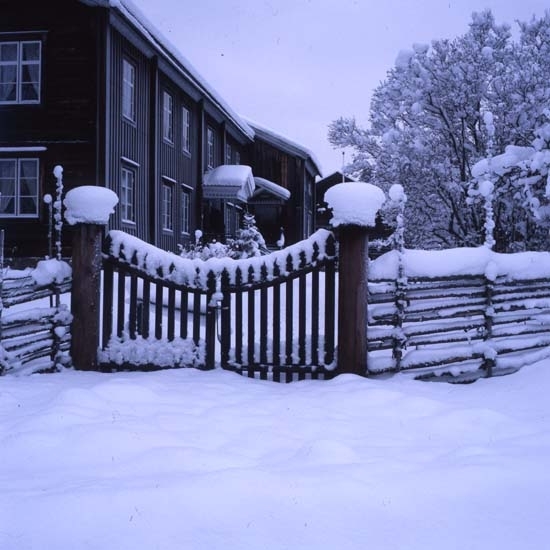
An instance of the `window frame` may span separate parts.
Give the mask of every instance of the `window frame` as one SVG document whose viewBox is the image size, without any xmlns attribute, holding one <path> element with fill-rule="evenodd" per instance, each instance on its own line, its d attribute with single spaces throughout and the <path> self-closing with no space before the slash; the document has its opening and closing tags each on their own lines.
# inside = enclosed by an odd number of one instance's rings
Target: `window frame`
<svg viewBox="0 0 550 550">
<path fill-rule="evenodd" d="M 136 179 L 137 173 L 135 168 L 123 165 L 121 168 L 120 195 L 120 204 L 121 218 L 122 222 L 136 225 L 135 191 L 136 189 Z M 125 183 L 125 173 L 132 176 L 131 189 L 128 185 L 128 177 Z"/>
<path fill-rule="evenodd" d="M 226 143 L 225 158 L 226 164 L 228 165 L 232 164 L 233 148 L 231 144 L 230 143 Z"/>
<path fill-rule="evenodd" d="M 162 129 L 163 141 L 171 145 L 174 145 L 174 96 L 166 90 L 163 90 L 162 99 Z"/>
<path fill-rule="evenodd" d="M 0 99 L 0 105 L 35 105 L 41 103 L 42 89 L 42 40 L 0 40 L 0 46 L 5 45 L 16 45 L 16 61 L 2 61 L 0 58 L 0 68 L 7 66 L 15 66 L 15 100 L 6 100 Z M 23 67 L 33 65 L 38 67 L 37 83 L 29 82 L 23 82 Z M 38 59 L 29 61 L 23 60 L 23 46 L 33 44 L 38 44 Z M 37 84 L 36 99 L 22 99 L 23 93 L 23 84 Z"/>
<path fill-rule="evenodd" d="M 0 219 L 13 219 L 17 218 L 36 219 L 40 217 L 39 201 L 40 191 L 40 159 L 36 157 L 15 157 L 5 158 L 1 157 L 0 162 L 9 162 L 14 163 L 15 167 L 14 178 L 14 193 L 13 197 L 14 203 L 14 213 L 5 213 L 0 210 Z M 36 195 L 21 195 L 21 164 L 24 162 L 34 162 L 36 167 Z M 35 213 L 21 213 L 21 198 L 34 198 L 35 206 Z"/>
<path fill-rule="evenodd" d="M 211 169 L 215 167 L 215 132 L 211 127 L 207 127 L 207 168 Z"/>
<path fill-rule="evenodd" d="M 190 223 L 191 201 L 191 193 L 187 186 L 182 186 L 181 193 L 181 233 L 185 235 L 190 235 Z"/>
<path fill-rule="evenodd" d="M 174 204 L 173 199 L 173 184 L 165 181 L 162 182 L 161 207 L 161 226 L 163 231 L 172 233 L 174 229 L 174 217 L 173 208 Z"/>
<path fill-rule="evenodd" d="M 137 80 L 137 65 L 126 56 L 124 56 L 122 60 L 122 86 L 121 109 L 123 118 L 135 124 L 136 123 L 137 101 L 137 90 L 136 86 Z M 125 68 L 130 67 L 132 78 L 130 82 L 126 78 L 126 73 Z M 126 98 L 130 97 L 130 113 L 126 113 Z"/>
<path fill-rule="evenodd" d="M 190 109 L 185 106 L 182 106 L 182 148 L 183 152 L 189 155 L 191 154 L 191 113 Z"/>
</svg>

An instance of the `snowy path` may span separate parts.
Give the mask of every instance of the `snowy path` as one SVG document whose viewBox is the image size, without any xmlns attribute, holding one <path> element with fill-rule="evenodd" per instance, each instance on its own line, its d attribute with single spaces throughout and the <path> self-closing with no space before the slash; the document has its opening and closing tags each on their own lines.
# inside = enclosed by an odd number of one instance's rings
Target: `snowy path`
<svg viewBox="0 0 550 550">
<path fill-rule="evenodd" d="M 373 381 L 346 375 L 331 381 L 307 381 L 286 385 L 247 379 L 222 371 L 201 372 L 192 370 L 112 374 L 65 372 L 60 374 L 25 377 L 6 376 L 0 382 L 0 488 L 0 547 L 4 550 L 81 550 L 335 549 L 417 550 L 538 550 L 548 547 L 548 516 L 550 508 L 550 406 L 546 388 L 550 387 L 550 361 L 529 367 L 516 374 L 464 386 L 415 382 L 401 378 Z"/>
</svg>

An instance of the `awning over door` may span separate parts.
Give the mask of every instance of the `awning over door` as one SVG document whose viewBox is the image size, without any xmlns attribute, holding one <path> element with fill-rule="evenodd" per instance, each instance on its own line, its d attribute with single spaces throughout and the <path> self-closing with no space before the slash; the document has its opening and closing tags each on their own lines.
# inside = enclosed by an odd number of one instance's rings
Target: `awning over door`
<svg viewBox="0 0 550 550">
<path fill-rule="evenodd" d="M 203 197 L 206 199 L 215 199 L 236 200 L 247 202 L 254 192 L 255 186 L 254 178 L 250 167 L 245 165 L 221 165 L 205 173 L 203 179 Z"/>
<path fill-rule="evenodd" d="M 280 199 L 286 201 L 290 198 L 291 194 L 289 190 L 271 181 L 264 178 L 258 177 L 254 177 L 256 189 L 255 195 L 264 192 Z"/>
</svg>

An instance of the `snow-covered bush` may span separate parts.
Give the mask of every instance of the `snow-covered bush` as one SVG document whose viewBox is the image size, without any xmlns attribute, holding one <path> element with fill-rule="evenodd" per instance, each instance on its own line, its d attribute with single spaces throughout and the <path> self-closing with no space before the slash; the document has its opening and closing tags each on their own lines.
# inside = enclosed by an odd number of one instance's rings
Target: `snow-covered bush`
<svg viewBox="0 0 550 550">
<path fill-rule="evenodd" d="M 243 217 L 243 228 L 239 231 L 236 239 L 230 242 L 230 247 L 232 251 L 232 257 L 237 258 L 245 258 L 259 256 L 266 250 L 266 245 L 265 240 L 255 223 L 255 216 L 249 213 L 245 213 Z"/>
<path fill-rule="evenodd" d="M 193 259 L 207 260 L 211 258 L 221 258 L 230 257 L 230 249 L 228 245 L 215 240 L 204 244 L 200 241 L 187 247 L 180 246 L 180 256 L 184 258 Z"/>
<path fill-rule="evenodd" d="M 548 246 L 548 232 L 550 228 L 550 186 L 548 179 L 550 172 L 550 109 L 544 112 L 544 123 L 534 130 L 535 137 L 529 146 L 507 145 L 503 153 L 492 157 L 483 158 L 471 168 L 473 177 L 469 184 L 469 193 L 470 203 L 479 198 L 485 199 L 485 207 L 487 212 L 486 234 L 493 228 L 487 226 L 489 224 L 495 227 L 499 250 L 508 251 L 535 250 L 546 250 Z M 495 221 L 491 222 L 488 217 L 495 212 Z M 491 204 L 488 212 L 489 200 Z"/>
<path fill-rule="evenodd" d="M 195 243 L 185 248 L 180 245 L 180 256 L 184 258 L 207 260 L 211 258 L 222 258 L 227 257 L 235 259 L 243 259 L 262 255 L 262 253 L 267 252 L 265 240 L 261 233 L 255 224 L 255 218 L 251 213 L 246 213 L 243 218 L 243 228 L 238 231 L 237 239 L 227 239 L 227 243 L 221 243 L 215 240 L 208 243 L 202 243 L 202 232 L 198 231 L 195 236 Z"/>
</svg>

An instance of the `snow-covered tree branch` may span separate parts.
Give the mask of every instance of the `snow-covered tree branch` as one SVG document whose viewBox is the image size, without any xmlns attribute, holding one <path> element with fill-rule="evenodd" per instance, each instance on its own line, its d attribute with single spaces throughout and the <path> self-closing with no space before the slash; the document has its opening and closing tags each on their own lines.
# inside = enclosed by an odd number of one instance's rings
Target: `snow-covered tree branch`
<svg viewBox="0 0 550 550">
<path fill-rule="evenodd" d="M 429 45 L 414 45 L 410 51 L 399 52 L 395 65 L 374 92 L 370 107 L 368 125 L 361 127 L 354 118 L 341 118 L 331 123 L 328 138 L 335 147 L 351 148 L 354 152 L 349 172 L 387 190 L 394 183 L 402 183 L 409 198 L 405 214 L 407 225 L 406 239 L 408 247 L 430 247 L 479 245 L 487 240 L 486 213 L 494 215 L 496 248 L 501 251 L 544 247 L 546 213 L 541 180 L 528 180 L 524 178 L 545 175 L 532 167 L 510 189 L 512 173 L 501 174 L 494 182 L 493 202 L 481 201 L 473 190 L 479 186 L 479 167 L 475 175 L 473 168 L 482 160 L 502 154 L 507 146 L 536 148 L 535 143 L 546 122 L 544 112 L 550 100 L 550 13 L 539 19 L 519 24 L 519 39 L 513 39 L 509 25 L 498 25 L 490 11 L 474 13 L 466 33 L 452 40 L 435 40 Z M 504 192 L 502 177 L 510 181 L 509 192 Z M 487 124 L 489 112 L 491 125 Z"/>
</svg>

